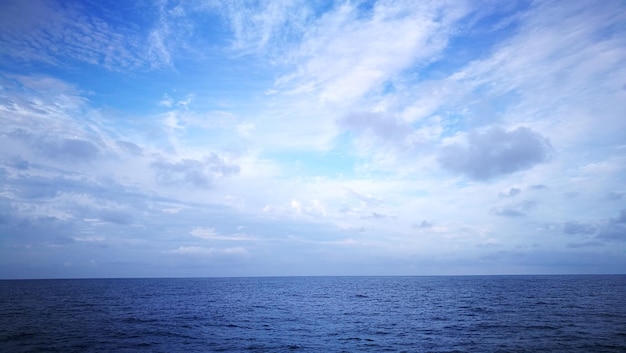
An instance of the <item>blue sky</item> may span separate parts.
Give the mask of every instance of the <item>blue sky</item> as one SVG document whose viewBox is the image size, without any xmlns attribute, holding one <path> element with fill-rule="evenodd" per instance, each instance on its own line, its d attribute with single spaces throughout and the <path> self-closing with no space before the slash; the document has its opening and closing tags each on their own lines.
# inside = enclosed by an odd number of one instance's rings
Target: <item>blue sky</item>
<svg viewBox="0 0 626 353">
<path fill-rule="evenodd" d="M 626 265 L 626 4 L 622 1 L 150 1 L 101 1 L 5 0 L 0 3 L 0 269 L 1 278 L 181 276 L 518 274 L 525 273 L 625 273 Z"/>
</svg>

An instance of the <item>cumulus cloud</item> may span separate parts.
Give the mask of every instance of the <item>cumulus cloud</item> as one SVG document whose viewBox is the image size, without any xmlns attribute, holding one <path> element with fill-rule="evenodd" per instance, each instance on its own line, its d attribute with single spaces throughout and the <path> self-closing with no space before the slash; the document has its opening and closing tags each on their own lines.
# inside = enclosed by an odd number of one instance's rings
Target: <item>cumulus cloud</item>
<svg viewBox="0 0 626 353">
<path fill-rule="evenodd" d="M 201 160 L 187 159 L 173 162 L 164 160 L 160 160 L 152 163 L 152 166 L 156 171 L 157 180 L 164 184 L 181 184 L 201 188 L 211 187 L 215 181 L 225 176 L 235 174 L 239 172 L 239 166 L 232 164 L 220 157 L 216 153 L 212 153 Z"/>
<path fill-rule="evenodd" d="M 465 175 L 475 180 L 484 181 L 500 176 L 509 174 L 528 169 L 539 163 L 545 162 L 550 158 L 551 146 L 548 140 L 539 134 L 526 127 L 520 127 L 511 131 L 507 131 L 500 127 L 493 127 L 483 132 L 471 132 L 465 144 L 457 143 L 443 147 L 439 157 L 439 162 L 445 169 Z"/>
</svg>

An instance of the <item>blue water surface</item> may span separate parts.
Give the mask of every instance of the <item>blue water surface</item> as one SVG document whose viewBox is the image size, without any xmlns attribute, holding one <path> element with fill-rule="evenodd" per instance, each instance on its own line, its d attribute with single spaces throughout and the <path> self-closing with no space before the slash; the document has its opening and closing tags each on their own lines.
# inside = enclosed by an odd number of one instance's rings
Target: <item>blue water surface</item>
<svg viewBox="0 0 626 353">
<path fill-rule="evenodd" d="M 0 280 L 0 351 L 5 352 L 385 352 L 626 352 L 626 276 L 602 276 L 336 277 L 215 278 L 167 279 Z"/>
</svg>

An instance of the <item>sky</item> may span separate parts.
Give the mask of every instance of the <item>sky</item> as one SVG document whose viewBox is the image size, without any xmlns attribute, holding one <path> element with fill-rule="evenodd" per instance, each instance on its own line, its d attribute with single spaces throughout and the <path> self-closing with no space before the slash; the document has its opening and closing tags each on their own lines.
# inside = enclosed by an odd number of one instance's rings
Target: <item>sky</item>
<svg viewBox="0 0 626 353">
<path fill-rule="evenodd" d="M 0 278 L 165 277 L 332 275 L 436 275 L 626 273 L 626 1 L 572 1 L 317 1 L 151 1 L 1 0 L 0 5 Z"/>
</svg>

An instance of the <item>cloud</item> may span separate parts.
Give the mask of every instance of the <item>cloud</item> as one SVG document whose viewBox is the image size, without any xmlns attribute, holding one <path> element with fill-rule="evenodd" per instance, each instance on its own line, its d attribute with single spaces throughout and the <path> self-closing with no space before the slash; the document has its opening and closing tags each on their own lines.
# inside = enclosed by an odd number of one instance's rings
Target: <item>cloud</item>
<svg viewBox="0 0 626 353">
<path fill-rule="evenodd" d="M 573 235 L 582 234 L 591 234 L 595 233 L 596 229 L 593 225 L 575 222 L 568 222 L 564 224 L 563 229 L 564 233 Z"/>
<path fill-rule="evenodd" d="M 511 187 L 508 191 L 502 192 L 499 193 L 499 197 L 505 198 L 509 198 L 514 197 L 520 194 L 521 193 L 521 189 L 515 187 Z"/>
<path fill-rule="evenodd" d="M 458 2 L 389 2 L 381 1 L 368 8 L 349 3 L 344 3 L 331 9 L 312 24 L 302 37 L 302 41 L 290 57 L 298 62 L 297 71 L 290 75 L 283 76 L 279 82 L 279 86 L 286 87 L 289 92 L 312 93 L 313 97 L 322 102 L 344 103 L 359 98 L 387 81 L 409 67 L 414 67 L 429 61 L 446 47 L 448 37 L 453 33 L 454 23 L 464 16 L 469 9 Z"/>
<path fill-rule="evenodd" d="M 573 240 L 591 248 L 588 257 L 623 268 L 624 261 L 602 260 L 623 251 L 626 213 L 604 214 L 624 201 L 624 71 L 623 5 L 616 2 L 519 2 L 506 5 L 463 1 L 235 1 L 81 2 L 0 0 L 0 61 L 7 64 L 0 82 L 0 234 L 7 234 L 0 247 L 0 272 L 7 274 L 26 262 L 44 267 L 58 260 L 77 264 L 90 256 L 142 263 L 84 275 L 200 275 L 344 272 L 409 273 L 476 271 L 549 272 L 555 268 L 533 267 L 534 252 L 544 260 L 563 249 L 562 258 L 581 268 L 580 255 L 568 247 Z M 472 271 L 455 265 L 486 256 L 494 249 L 527 252 L 517 268 L 474 262 Z M 219 264 L 220 253 L 254 253 L 252 265 L 238 266 L 229 255 Z M 578 191 L 577 199 L 564 199 L 564 193 Z M 53 275 L 73 275 L 64 271 L 44 270 Z M 551 160 L 551 142 L 560 151 Z M 358 247 L 335 249 L 342 242 Z M 498 263 L 509 261 L 505 252 Z"/>
<path fill-rule="evenodd" d="M 143 151 L 141 147 L 140 147 L 134 143 L 126 141 L 116 141 L 117 145 L 124 151 L 133 155 L 141 155 Z"/>
<path fill-rule="evenodd" d="M 340 125 L 358 136 L 372 139 L 384 145 L 388 145 L 395 146 L 399 149 L 411 149 L 419 143 L 424 143 L 437 137 L 440 132 L 439 130 L 430 128 L 416 129 L 409 124 L 392 116 L 379 113 L 360 112 L 358 113 L 352 113 L 339 120 Z"/>
<path fill-rule="evenodd" d="M 434 223 L 426 221 L 427 220 L 422 220 L 422 222 L 416 227 L 423 228 L 432 228 L 434 224 Z"/>
<path fill-rule="evenodd" d="M 626 224 L 622 223 L 615 223 L 613 222 L 608 224 L 598 233 L 597 238 L 601 240 L 612 241 L 626 241 Z"/>
<path fill-rule="evenodd" d="M 528 211 L 536 207 L 536 202 L 531 200 L 524 200 L 526 201 L 521 201 L 492 209 L 492 213 L 498 216 L 511 217 L 522 217 L 527 215 Z"/>
<path fill-rule="evenodd" d="M 388 217 L 387 215 L 374 212 L 370 213 L 372 214 L 361 216 L 361 219 L 372 220 L 379 220 L 384 219 Z"/>
<path fill-rule="evenodd" d="M 6 133 L 7 136 L 32 148 L 38 155 L 43 156 L 51 160 L 71 162 L 88 162 L 97 158 L 100 153 L 98 146 L 92 142 L 81 138 L 66 138 L 43 131 L 28 131 L 20 129 Z M 36 129 L 46 130 L 44 126 L 41 126 Z M 43 120 L 42 125 L 48 122 Z M 23 167 L 29 165 L 23 163 Z"/>
<path fill-rule="evenodd" d="M 606 241 L 626 241 L 626 209 L 622 209 L 619 213 L 617 217 L 606 220 L 597 225 L 574 222 L 569 222 L 564 225 L 563 231 L 568 234 L 580 234 L 584 235 L 596 233 L 595 238 L 598 242 L 593 243 L 597 245 L 606 243 Z"/>
<path fill-rule="evenodd" d="M 163 33 L 157 30 L 150 33 L 148 43 L 149 41 L 149 48 L 148 53 L 151 58 L 155 59 L 156 62 L 161 62 L 168 65 L 172 63 L 171 55 L 169 51 L 166 47 L 164 43 L 163 37 Z"/>
<path fill-rule="evenodd" d="M 83 162 L 95 159 L 99 153 L 98 147 L 89 141 L 78 139 L 63 139 L 56 141 L 40 141 L 36 142 L 36 148 L 47 156 L 52 158 L 70 161 L 79 161 Z"/>
<path fill-rule="evenodd" d="M 616 218 L 611 218 L 604 228 L 598 233 L 597 237 L 600 239 L 614 241 L 626 241 L 626 209 L 622 209 Z"/>
<path fill-rule="evenodd" d="M 75 241 L 80 242 L 102 242 L 106 240 L 106 238 L 102 236 L 85 236 L 83 237 L 75 237 L 71 238 Z"/>
<path fill-rule="evenodd" d="M 346 217 L 354 217 L 360 219 L 373 219 L 386 217 L 384 204 L 386 204 L 384 200 L 368 193 L 362 192 L 357 192 L 349 188 L 344 188 L 338 211 Z M 356 228 L 358 226 L 352 226 Z"/>
<path fill-rule="evenodd" d="M 471 132 L 468 137 L 466 145 L 457 143 L 443 147 L 439 156 L 439 162 L 445 169 L 465 175 L 475 180 L 484 181 L 531 168 L 535 165 L 546 161 L 550 158 L 551 146 L 547 139 L 526 127 L 520 127 L 511 131 L 506 131 L 500 127 L 493 127 L 483 132 Z"/>
<path fill-rule="evenodd" d="M 6 185 L 11 185 L 16 195 L 22 198 L 27 199 L 55 198 L 59 193 L 59 185 L 47 178 L 34 178 L 24 178 L 13 181 L 2 180 Z"/>
<path fill-rule="evenodd" d="M 168 251 L 173 254 L 192 255 L 235 255 L 240 256 L 249 254 L 248 250 L 242 247 L 238 247 L 220 248 L 192 246 L 181 246 L 174 250 Z"/>
<path fill-rule="evenodd" d="M 0 217 L 0 232 L 9 236 L 5 240 L 5 244 L 15 247 L 22 248 L 32 246 L 42 247 L 43 246 L 65 246 L 72 242 L 71 236 L 78 233 L 79 229 L 78 225 L 71 220 L 49 215 L 53 213 L 43 214 L 36 214 L 31 211 L 29 205 L 15 202 L 9 203 L 1 210 Z M 56 214 L 62 213 L 56 210 Z"/>
<path fill-rule="evenodd" d="M 123 225 L 127 225 L 133 222 L 133 217 L 130 213 L 119 210 L 104 210 L 100 213 L 99 217 L 101 220 L 116 224 Z"/>
<path fill-rule="evenodd" d="M 326 209 L 324 205 L 317 199 L 313 199 L 307 204 L 296 199 L 292 199 L 290 203 L 291 209 L 298 214 L 316 217 L 326 216 Z"/>
<path fill-rule="evenodd" d="M 613 223 L 622 224 L 626 224 L 626 209 L 622 210 L 621 209 L 619 216 L 613 219 Z"/>
<path fill-rule="evenodd" d="M 201 160 L 186 159 L 176 162 L 161 160 L 156 161 L 151 164 L 156 171 L 157 180 L 164 184 L 173 184 L 188 185 L 199 188 L 205 188 L 213 186 L 214 182 L 223 177 L 235 174 L 239 172 L 239 166 L 228 162 L 214 153 L 212 153 Z"/>
<path fill-rule="evenodd" d="M 135 28 L 119 18 L 120 14 L 107 12 L 88 11 L 87 6 L 78 2 L 30 1 L 9 0 L 0 2 L 0 45 L 6 49 L 1 53 L 17 61 L 36 62 L 54 65 L 64 65 L 70 62 L 84 63 L 101 66 L 113 71 L 160 66 L 163 61 L 167 62 L 168 58 L 161 55 L 144 56 L 149 47 L 154 47 L 154 39 L 143 33 L 138 33 Z"/>
<path fill-rule="evenodd" d="M 223 235 L 218 233 L 212 228 L 203 228 L 199 227 L 193 229 L 190 233 L 192 236 L 206 240 L 213 240 L 236 241 L 245 241 L 256 240 L 256 238 L 241 234 Z"/>
<path fill-rule="evenodd" d="M 291 38 L 301 36 L 309 17 L 312 13 L 306 1 L 272 1 L 268 2 L 258 2 L 253 5 L 249 2 L 222 2 L 217 7 L 227 18 L 234 35 L 232 45 L 233 49 L 243 53 L 257 53 L 265 50 L 272 52 L 289 43 Z"/>
<path fill-rule="evenodd" d="M 618 201 L 623 199 L 626 195 L 626 193 L 622 192 L 611 191 L 606 194 L 606 199 L 612 201 Z"/>
<path fill-rule="evenodd" d="M 363 206 L 378 206 L 382 204 L 383 200 L 368 194 L 359 193 L 349 188 L 344 188 L 344 196 L 349 199 L 355 199 L 359 201 Z"/>
<path fill-rule="evenodd" d="M 11 159 L 6 165 L 21 171 L 24 171 L 29 169 L 29 161 L 25 160 L 18 156 Z"/>
</svg>

